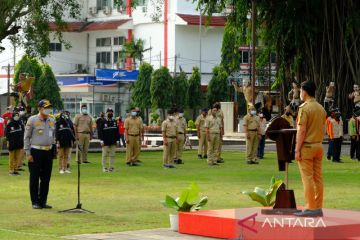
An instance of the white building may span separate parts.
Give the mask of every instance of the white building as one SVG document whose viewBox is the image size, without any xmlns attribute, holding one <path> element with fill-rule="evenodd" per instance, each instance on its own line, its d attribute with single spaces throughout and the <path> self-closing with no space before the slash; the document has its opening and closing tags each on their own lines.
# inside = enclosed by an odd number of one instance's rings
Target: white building
<svg viewBox="0 0 360 240">
<path fill-rule="evenodd" d="M 200 67 L 202 74 L 202 85 L 207 85 L 211 77 L 212 68 L 221 62 L 221 47 L 225 17 L 221 16 L 213 17 L 206 27 L 206 17 L 200 18 L 195 4 L 190 0 L 165 0 L 163 5 L 156 6 L 157 0 L 143 0 L 141 5 L 133 9 L 125 7 L 116 7 L 113 0 L 79 0 L 82 8 L 80 20 L 76 21 L 68 20 L 68 27 L 63 34 L 64 39 L 70 43 L 72 48 L 68 50 L 61 44 L 54 40 L 50 46 L 51 50 L 50 55 L 44 59 L 52 68 L 59 81 L 60 86 L 65 103 L 65 108 L 78 112 L 80 104 L 87 103 L 92 114 L 97 114 L 109 107 L 116 109 L 116 115 L 119 111 L 123 114 L 128 106 L 130 95 L 129 84 L 125 81 L 119 83 L 113 82 L 98 82 L 94 80 L 95 70 L 100 68 L 115 69 L 129 67 L 131 63 L 119 62 L 119 52 L 122 48 L 122 44 L 132 36 L 136 39 L 144 39 L 144 49 L 148 49 L 144 54 L 143 60 L 152 64 L 155 69 L 161 66 L 167 66 L 171 72 L 182 70 L 190 74 L 194 66 Z M 151 17 L 155 14 L 159 14 L 159 21 L 155 22 Z M 56 29 L 57 25 L 50 23 L 51 29 Z M 131 0 L 124 0 L 128 5 Z M 161 13 L 156 9 L 161 6 Z M 94 82 L 98 85 L 93 88 Z M 140 63 L 136 63 L 137 68 Z M 203 26 L 199 27 L 201 22 Z"/>
</svg>

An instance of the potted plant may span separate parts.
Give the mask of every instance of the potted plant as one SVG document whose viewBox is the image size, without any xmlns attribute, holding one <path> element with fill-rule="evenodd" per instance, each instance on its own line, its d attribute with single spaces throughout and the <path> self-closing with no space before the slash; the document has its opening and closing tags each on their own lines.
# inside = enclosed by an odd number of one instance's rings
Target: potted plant
<svg viewBox="0 0 360 240">
<path fill-rule="evenodd" d="M 249 196 L 252 200 L 258 202 L 264 206 L 272 206 L 275 204 L 276 196 L 277 191 L 279 188 L 283 183 L 284 182 L 280 179 L 276 179 L 272 176 L 270 183 L 270 185 L 268 189 L 264 189 L 259 187 L 255 187 L 254 191 L 243 191 L 242 193 Z"/>
<path fill-rule="evenodd" d="M 199 190 L 198 186 L 194 183 L 192 183 L 189 187 L 183 190 L 180 196 L 175 199 L 172 197 L 168 195 L 166 195 L 165 200 L 161 201 L 164 206 L 169 208 L 174 209 L 178 212 L 183 212 L 198 211 L 207 204 L 208 200 L 207 196 L 205 196 L 199 199 Z M 174 231 L 178 231 L 178 214 L 170 214 L 170 221 L 171 229 Z"/>
</svg>

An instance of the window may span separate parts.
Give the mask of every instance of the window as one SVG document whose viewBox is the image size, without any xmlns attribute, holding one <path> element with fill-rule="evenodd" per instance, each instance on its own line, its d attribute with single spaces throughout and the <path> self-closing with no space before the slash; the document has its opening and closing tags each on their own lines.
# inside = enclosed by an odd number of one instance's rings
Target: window
<svg viewBox="0 0 360 240">
<path fill-rule="evenodd" d="M 110 6 L 111 0 L 97 0 L 97 10 L 101 10 L 104 9 L 105 6 Z"/>
<path fill-rule="evenodd" d="M 96 46 L 99 47 L 107 46 L 111 46 L 111 38 L 109 37 L 107 38 L 97 38 L 96 41 Z"/>
<path fill-rule="evenodd" d="M 113 60 L 114 64 L 118 63 L 119 57 L 119 52 L 115 51 L 114 54 Z"/>
<path fill-rule="evenodd" d="M 115 46 L 119 45 L 123 45 L 125 41 L 125 38 L 123 37 L 114 37 L 114 44 Z"/>
<path fill-rule="evenodd" d="M 111 52 L 97 52 L 96 55 L 96 61 L 97 65 L 99 63 L 110 64 L 111 62 Z"/>
<path fill-rule="evenodd" d="M 60 43 L 50 43 L 49 45 L 49 49 L 50 51 L 54 51 L 61 52 L 62 50 L 62 44 Z"/>
<path fill-rule="evenodd" d="M 249 52 L 247 51 L 241 51 L 241 56 L 242 58 L 241 63 L 249 63 Z"/>
</svg>

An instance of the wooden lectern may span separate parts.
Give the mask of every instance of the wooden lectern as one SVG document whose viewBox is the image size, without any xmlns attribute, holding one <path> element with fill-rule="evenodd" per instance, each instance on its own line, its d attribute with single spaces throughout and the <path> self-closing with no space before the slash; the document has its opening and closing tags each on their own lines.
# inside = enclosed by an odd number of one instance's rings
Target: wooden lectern
<svg viewBox="0 0 360 240">
<path fill-rule="evenodd" d="M 288 189 L 289 185 L 288 180 L 288 166 L 295 158 L 296 129 L 292 129 L 288 121 L 281 117 L 274 117 L 270 122 L 266 130 L 266 134 L 268 138 L 276 142 L 276 146 L 278 159 L 278 165 L 279 171 L 285 171 L 285 183 L 278 190 L 276 194 L 276 200 L 273 209 L 263 209 L 261 214 L 271 214 L 282 215 L 291 214 L 299 211 L 296 207 L 296 203 L 294 193 L 294 191 Z"/>
</svg>

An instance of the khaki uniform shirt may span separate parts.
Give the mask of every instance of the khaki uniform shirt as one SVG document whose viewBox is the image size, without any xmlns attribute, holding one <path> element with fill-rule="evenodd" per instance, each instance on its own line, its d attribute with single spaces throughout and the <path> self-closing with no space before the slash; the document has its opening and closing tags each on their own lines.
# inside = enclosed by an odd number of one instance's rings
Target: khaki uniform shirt
<svg viewBox="0 0 360 240">
<path fill-rule="evenodd" d="M 179 134 L 184 134 L 186 130 L 187 126 L 187 123 L 184 117 L 178 117 L 177 120 L 177 125 L 178 129 L 177 127 L 178 130 L 177 130 Z"/>
<path fill-rule="evenodd" d="M 281 117 L 288 121 L 291 127 L 293 128 L 294 127 L 294 123 L 293 116 L 292 115 L 288 116 L 285 114 L 284 113 Z"/>
<path fill-rule="evenodd" d="M 28 119 L 25 129 L 24 138 L 24 149 L 26 153 L 26 155 L 30 155 L 30 151 L 31 145 L 42 146 L 50 146 L 55 143 L 55 120 L 52 118 L 48 117 L 46 120 L 42 119 L 40 115 L 39 114 L 33 116 Z"/>
<path fill-rule="evenodd" d="M 143 127 L 142 120 L 140 118 L 134 117 L 136 118 L 130 117 L 129 117 L 125 119 L 124 126 L 126 130 L 129 135 L 140 135 L 141 132 Z"/>
<path fill-rule="evenodd" d="M 209 129 L 209 133 L 221 133 L 222 123 L 221 119 L 216 116 L 215 117 L 211 115 L 206 118 L 204 127 Z"/>
<path fill-rule="evenodd" d="M 92 133 L 92 127 L 93 123 L 92 122 L 92 118 L 87 114 L 77 114 L 74 120 L 74 124 L 76 127 L 77 133 Z"/>
<path fill-rule="evenodd" d="M 165 136 L 171 138 L 175 139 L 177 135 L 177 131 L 178 127 L 175 119 L 171 121 L 168 119 L 167 119 L 163 121 L 162 124 L 161 128 L 162 132 L 165 132 Z"/>
<path fill-rule="evenodd" d="M 243 126 L 247 127 L 247 130 L 258 130 L 260 126 L 260 118 L 257 116 L 252 116 L 249 114 L 247 114 L 244 118 L 244 122 Z"/>
<path fill-rule="evenodd" d="M 206 117 L 204 117 L 201 113 L 197 118 L 195 122 L 196 127 L 200 126 L 199 127 L 201 132 L 205 132 L 206 131 L 205 127 L 205 123 Z"/>
<path fill-rule="evenodd" d="M 297 125 L 305 126 L 306 134 L 304 139 L 304 143 L 319 143 L 323 141 L 324 133 L 324 126 L 326 119 L 326 113 L 323 107 L 313 98 L 307 101 L 299 106 L 299 111 L 297 121 Z"/>
</svg>

